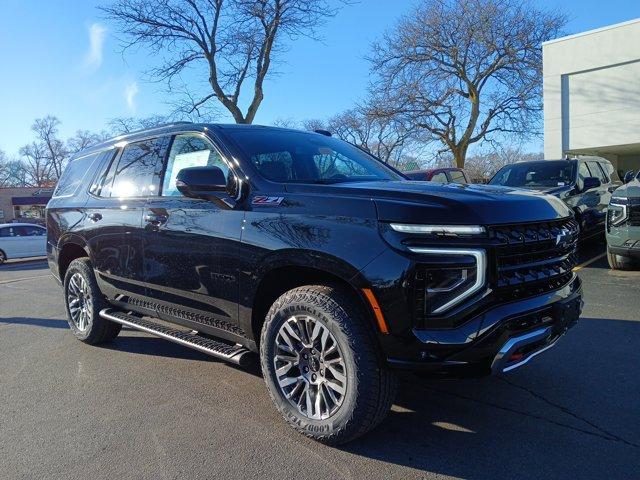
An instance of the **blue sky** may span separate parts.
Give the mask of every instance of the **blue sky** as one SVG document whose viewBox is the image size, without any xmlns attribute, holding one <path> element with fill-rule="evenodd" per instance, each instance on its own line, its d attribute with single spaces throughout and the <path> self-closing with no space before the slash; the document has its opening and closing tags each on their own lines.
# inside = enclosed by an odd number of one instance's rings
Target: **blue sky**
<svg viewBox="0 0 640 480">
<path fill-rule="evenodd" d="M 0 132 L 0 149 L 12 154 L 31 139 L 30 126 L 35 118 L 53 114 L 62 121 L 61 134 L 65 138 L 78 129 L 100 130 L 105 127 L 109 119 L 120 116 L 146 116 L 165 113 L 170 109 L 164 84 L 149 83 L 144 74 L 154 63 L 143 51 L 120 54 L 112 26 L 103 20 L 95 5 L 102 2 L 87 0 L 0 0 L 0 101 L 2 116 Z M 411 10 L 414 0 L 362 0 L 346 7 L 321 30 L 325 41 L 319 42 L 304 38 L 296 41 L 285 54 L 278 75 L 269 80 L 265 88 L 265 98 L 255 122 L 269 124 L 278 119 L 324 118 L 349 107 L 364 95 L 368 81 L 369 67 L 365 57 L 369 52 L 371 42 L 379 37 L 401 15 Z M 568 33 L 574 33 L 640 17 L 640 1 L 634 0 L 538 0 L 541 6 L 561 9 L 569 15 Z M 230 117 L 221 112 L 220 121 L 229 121 Z M 529 149 L 541 149 L 541 144 L 533 143 Z"/>
</svg>

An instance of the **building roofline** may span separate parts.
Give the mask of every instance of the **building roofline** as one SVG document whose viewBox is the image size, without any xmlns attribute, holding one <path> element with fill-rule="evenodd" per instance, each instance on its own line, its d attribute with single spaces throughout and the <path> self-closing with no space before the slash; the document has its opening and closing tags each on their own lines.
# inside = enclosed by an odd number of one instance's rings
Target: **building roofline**
<svg viewBox="0 0 640 480">
<path fill-rule="evenodd" d="M 590 35 L 599 33 L 605 31 L 614 29 L 626 26 L 633 24 L 640 23 L 640 18 L 634 19 L 606 26 L 566 36 L 555 39 L 549 40 L 542 43 L 543 46 L 577 38 Z"/>
</svg>

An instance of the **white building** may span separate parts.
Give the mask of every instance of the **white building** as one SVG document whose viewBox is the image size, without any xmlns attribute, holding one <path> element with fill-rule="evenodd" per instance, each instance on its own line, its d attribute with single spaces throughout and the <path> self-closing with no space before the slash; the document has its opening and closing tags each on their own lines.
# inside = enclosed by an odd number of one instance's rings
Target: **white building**
<svg viewBox="0 0 640 480">
<path fill-rule="evenodd" d="M 558 159 L 568 155 L 594 155 L 610 159 L 619 172 L 640 169 L 640 19 L 626 22 L 553 40 L 543 44 L 544 129 L 544 153 L 546 159 Z"/>
</svg>

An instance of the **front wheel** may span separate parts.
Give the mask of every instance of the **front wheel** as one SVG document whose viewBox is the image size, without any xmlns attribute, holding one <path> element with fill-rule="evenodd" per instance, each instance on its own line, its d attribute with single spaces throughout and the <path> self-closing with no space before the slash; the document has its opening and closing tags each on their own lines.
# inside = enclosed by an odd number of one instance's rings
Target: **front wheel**
<svg viewBox="0 0 640 480">
<path fill-rule="evenodd" d="M 321 285 L 300 287 L 289 291 L 276 300 L 268 313 L 262 330 L 260 352 L 262 370 L 271 398 L 287 422 L 304 435 L 327 444 L 345 443 L 366 433 L 382 421 L 393 403 L 396 387 L 396 378 L 381 362 L 374 339 L 361 308 L 347 292 L 337 288 Z"/>
<path fill-rule="evenodd" d="M 65 303 L 69 325 L 76 338 L 88 344 L 97 344 L 113 340 L 119 333 L 122 325 L 100 317 L 99 312 L 108 306 L 97 284 L 89 258 L 78 258 L 71 262 L 65 274 L 64 281 L 64 287 Z"/>
</svg>

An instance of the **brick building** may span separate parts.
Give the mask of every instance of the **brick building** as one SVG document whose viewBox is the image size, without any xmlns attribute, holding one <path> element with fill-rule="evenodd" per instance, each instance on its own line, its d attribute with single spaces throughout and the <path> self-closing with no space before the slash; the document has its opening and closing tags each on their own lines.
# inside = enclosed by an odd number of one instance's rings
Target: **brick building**
<svg viewBox="0 0 640 480">
<path fill-rule="evenodd" d="M 0 223 L 8 223 L 14 221 L 23 221 L 33 223 L 43 223 L 45 215 L 45 207 L 51 197 L 53 190 L 49 188 L 27 187 L 0 187 Z"/>
</svg>

